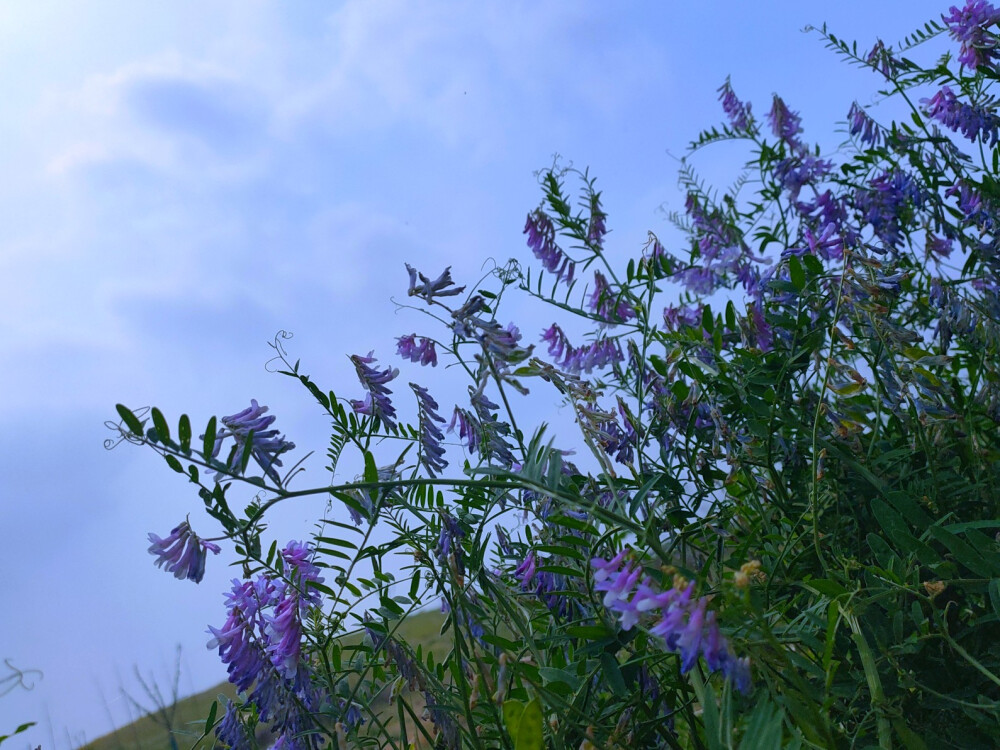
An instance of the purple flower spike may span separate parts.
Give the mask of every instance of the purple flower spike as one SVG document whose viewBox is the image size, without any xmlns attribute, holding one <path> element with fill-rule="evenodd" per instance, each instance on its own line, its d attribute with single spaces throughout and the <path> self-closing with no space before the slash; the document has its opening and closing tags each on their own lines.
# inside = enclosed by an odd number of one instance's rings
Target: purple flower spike
<svg viewBox="0 0 1000 750">
<path fill-rule="evenodd" d="M 524 231 L 528 236 L 528 246 L 532 249 L 534 256 L 541 261 L 544 268 L 568 285 L 572 283 L 575 271 L 575 264 L 556 244 L 555 228 L 547 215 L 539 209 L 528 215 Z M 597 228 L 603 229 L 603 218 Z"/>
<path fill-rule="evenodd" d="M 592 193 L 590 200 L 591 216 L 588 231 L 587 241 L 592 246 L 600 250 L 603 245 L 603 238 L 607 232 L 606 223 L 607 216 L 603 211 L 600 204 L 600 193 Z"/>
<path fill-rule="evenodd" d="M 790 110 L 779 96 L 774 95 L 772 108 L 767 117 L 774 135 L 794 146 L 797 145 L 796 137 L 801 131 L 801 120 L 798 114 Z"/>
<path fill-rule="evenodd" d="M 438 412 L 439 405 L 426 389 L 414 383 L 409 384 L 417 398 L 419 411 L 419 433 L 420 461 L 431 476 L 436 477 L 448 464 L 444 457 L 445 450 L 442 444 L 444 436 L 438 424 L 446 421 Z"/>
<path fill-rule="evenodd" d="M 252 431 L 251 455 L 257 463 L 272 480 L 280 483 L 280 477 L 275 467 L 282 466 L 280 455 L 295 448 L 294 443 L 286 441 L 277 429 L 268 429 L 275 420 L 275 416 L 264 416 L 268 410 L 268 406 L 260 406 L 255 399 L 251 399 L 251 406 L 239 413 L 221 418 L 223 428 L 217 432 L 215 445 L 213 451 L 213 458 L 218 456 L 225 438 L 233 438 L 236 444 L 228 465 L 230 472 L 236 473 L 242 465 L 247 438 Z"/>
<path fill-rule="evenodd" d="M 351 400 L 352 407 L 356 413 L 379 418 L 387 428 L 394 430 L 396 426 L 395 421 L 395 410 L 388 395 L 393 392 L 384 385 L 399 375 L 399 369 L 389 367 L 381 371 L 368 366 L 377 360 L 373 357 L 373 353 L 369 352 L 368 356 L 351 355 L 351 359 L 355 366 L 358 377 L 367 392 L 364 400 Z"/>
<path fill-rule="evenodd" d="M 186 578 L 197 583 L 203 579 L 208 550 L 217 555 L 220 551 L 220 547 L 213 543 L 201 540 L 191 529 L 186 520 L 172 530 L 169 536 L 163 539 L 152 533 L 148 535 L 151 545 L 148 551 L 157 557 L 155 564 L 180 579 Z"/>
<path fill-rule="evenodd" d="M 717 90 L 720 94 L 719 99 L 733 129 L 739 131 L 749 131 L 752 127 L 751 104 L 742 102 L 736 96 L 731 86 L 728 77 L 724 84 Z"/>
<path fill-rule="evenodd" d="M 960 132 L 971 141 L 980 140 L 994 147 L 1000 139 L 1000 119 L 992 109 L 970 105 L 960 101 L 948 86 L 943 86 L 932 98 L 920 100 L 928 116 L 955 132 Z"/>
</svg>

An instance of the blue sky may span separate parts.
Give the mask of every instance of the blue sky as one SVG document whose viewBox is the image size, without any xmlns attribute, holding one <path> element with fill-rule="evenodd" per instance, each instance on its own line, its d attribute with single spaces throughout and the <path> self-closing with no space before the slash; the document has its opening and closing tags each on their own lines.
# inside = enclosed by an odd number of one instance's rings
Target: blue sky
<svg viewBox="0 0 1000 750">
<path fill-rule="evenodd" d="M 878 82 L 870 72 L 844 65 L 803 27 L 822 23 L 868 50 L 878 35 L 890 43 L 946 9 L 947 3 L 820 3 L 396 2 L 167 2 L 11 0 L 0 5 L 0 296 L 0 388 L 4 429 L 0 433 L 1 571 L 8 589 L 0 615 L 0 658 L 45 673 L 32 689 L 0 696 L 0 735 L 26 719 L 40 724 L 14 746 L 74 747 L 129 719 L 118 688 L 139 694 L 133 664 L 166 683 L 176 644 L 183 645 L 182 691 L 205 689 L 226 677 L 204 630 L 224 619 L 222 592 L 234 574 L 220 555 L 199 586 L 157 572 L 146 550 L 149 530 L 164 535 L 190 511 L 195 528 L 213 532 L 193 491 L 149 452 L 123 446 L 108 453 L 101 446 L 116 403 L 159 406 L 168 416 L 188 412 L 195 424 L 243 409 L 252 397 L 270 406 L 290 440 L 322 453 L 325 422 L 302 389 L 264 369 L 269 341 L 281 328 L 296 333 L 289 349 L 318 380 L 346 397 L 361 396 L 346 354 L 370 351 L 395 365 L 394 338 L 418 329 L 420 319 L 396 312 L 390 298 L 406 296 L 405 261 L 434 274 L 449 264 L 460 284 L 479 279 L 486 259 L 529 258 L 522 233 L 525 215 L 541 198 L 533 172 L 550 164 L 555 153 L 596 175 L 610 219 L 609 251 L 625 257 L 640 250 L 649 230 L 671 237 L 661 209 L 678 210 L 677 159 L 698 130 L 722 120 L 715 90 L 727 77 L 762 117 L 775 91 L 803 115 L 806 136 L 832 148 L 853 98 L 869 104 Z M 272 528 L 279 540 L 306 535 L 321 507 L 303 503 L 280 511 Z M 732 176 L 736 151 L 722 149 L 695 162 L 710 179 Z M 516 319 L 530 340 L 552 320 Z M 323 482 L 320 457 L 306 480 Z"/>
</svg>

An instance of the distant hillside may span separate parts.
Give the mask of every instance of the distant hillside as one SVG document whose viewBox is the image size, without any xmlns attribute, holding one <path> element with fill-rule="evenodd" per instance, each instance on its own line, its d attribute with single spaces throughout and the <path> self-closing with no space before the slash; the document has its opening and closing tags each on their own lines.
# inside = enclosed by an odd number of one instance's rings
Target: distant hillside
<svg viewBox="0 0 1000 750">
<path fill-rule="evenodd" d="M 149 715 L 83 746 L 82 750 L 171 750 L 174 746 L 182 750 L 188 750 L 202 736 L 213 701 L 219 700 L 220 694 L 231 699 L 235 697 L 235 688 L 227 682 L 210 689 L 179 700 L 176 706 L 174 745 L 163 726 L 157 724 Z M 398 632 L 404 640 L 415 648 L 419 645 L 434 652 L 436 658 L 444 656 L 451 647 L 451 640 L 439 634 L 444 617 L 436 611 L 426 611 L 408 618 Z M 424 709 L 418 697 L 412 702 L 417 715 Z M 357 641 L 356 637 L 344 639 L 344 646 Z M 224 702 L 220 699 L 219 714 L 221 719 Z M 213 747 L 207 739 L 200 748 Z M 417 739 L 411 731 L 411 741 Z"/>
</svg>

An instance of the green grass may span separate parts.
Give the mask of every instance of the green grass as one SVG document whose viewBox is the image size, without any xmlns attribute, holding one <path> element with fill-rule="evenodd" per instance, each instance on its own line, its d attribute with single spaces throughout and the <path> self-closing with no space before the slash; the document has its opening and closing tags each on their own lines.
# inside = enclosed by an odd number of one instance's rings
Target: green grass
<svg viewBox="0 0 1000 750">
<path fill-rule="evenodd" d="M 210 689 L 177 701 L 173 724 L 176 747 L 182 749 L 191 748 L 202 735 L 213 702 L 221 695 L 231 699 L 236 695 L 234 686 L 224 682 Z M 153 717 L 145 716 L 84 746 L 83 750 L 172 750 L 170 736 L 163 725 L 155 722 Z M 433 652 L 436 659 L 445 656 L 453 644 L 449 634 L 440 635 L 443 616 L 435 611 L 425 611 L 407 618 L 397 632 L 397 636 L 415 648 L 419 645 Z M 371 706 L 385 715 L 388 709 L 387 699 L 383 696 Z M 341 639 L 341 645 L 348 648 L 361 640 L 358 634 Z M 423 709 L 422 697 L 413 695 L 412 705 L 418 717 Z M 391 728 L 398 731 L 398 724 L 394 719 L 386 723 Z M 411 742 L 417 740 L 418 732 L 409 732 Z M 213 746 L 209 739 L 199 745 L 204 748 Z M 219 710 L 219 719 L 225 702 L 221 699 Z M 262 732 L 258 739 L 266 740 L 267 734 Z"/>
</svg>

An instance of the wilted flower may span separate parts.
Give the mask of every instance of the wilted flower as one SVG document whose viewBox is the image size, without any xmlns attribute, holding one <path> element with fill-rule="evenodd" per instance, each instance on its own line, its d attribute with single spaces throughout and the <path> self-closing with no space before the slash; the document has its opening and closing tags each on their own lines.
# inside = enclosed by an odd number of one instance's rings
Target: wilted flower
<svg viewBox="0 0 1000 750">
<path fill-rule="evenodd" d="M 587 240 L 590 245 L 599 249 L 602 247 L 603 237 L 607 233 L 606 224 L 607 215 L 602 210 L 600 204 L 600 193 L 595 193 L 590 194 L 590 203 L 591 215 L 588 230 Z"/>
<path fill-rule="evenodd" d="M 450 274 L 450 266 L 436 279 L 432 280 L 417 271 L 408 264 L 405 263 L 410 282 L 408 292 L 409 296 L 419 296 L 429 303 L 436 297 L 454 296 L 463 292 L 466 287 L 447 288 L 454 284 Z"/>
<path fill-rule="evenodd" d="M 192 531 L 188 522 L 184 521 L 172 530 L 169 536 L 163 539 L 152 533 L 147 534 L 151 544 L 148 551 L 157 557 L 155 564 L 179 579 L 187 578 L 197 583 L 203 579 L 208 550 L 217 555 L 220 551 L 220 547 L 213 543 L 202 540 Z"/>
<path fill-rule="evenodd" d="M 244 453 L 248 436 L 252 431 L 251 455 L 264 472 L 276 482 L 280 482 L 280 478 L 275 468 L 282 466 L 280 455 L 295 448 L 295 444 L 285 440 L 276 429 L 267 429 L 275 420 L 274 415 L 264 416 L 269 407 L 259 405 L 255 399 L 251 399 L 251 406 L 239 413 L 221 418 L 223 428 L 217 432 L 212 458 L 218 457 L 224 440 L 231 437 L 236 443 L 228 464 L 230 472 L 238 472 L 243 463 Z"/>
</svg>

